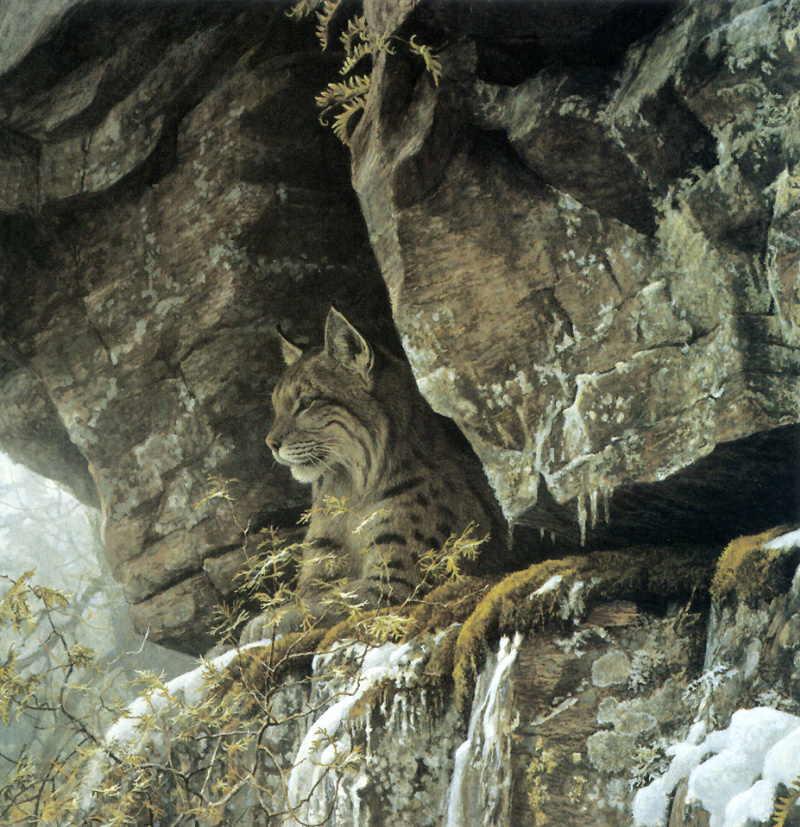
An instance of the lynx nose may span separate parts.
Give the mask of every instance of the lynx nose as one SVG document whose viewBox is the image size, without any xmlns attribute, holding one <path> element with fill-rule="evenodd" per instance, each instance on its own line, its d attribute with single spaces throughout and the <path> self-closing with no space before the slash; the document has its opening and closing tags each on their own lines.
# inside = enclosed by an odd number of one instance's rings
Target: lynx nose
<svg viewBox="0 0 800 827">
<path fill-rule="evenodd" d="M 280 439 L 275 436 L 269 434 L 266 438 L 266 443 L 273 453 L 277 455 L 280 449 L 281 445 Z"/>
</svg>

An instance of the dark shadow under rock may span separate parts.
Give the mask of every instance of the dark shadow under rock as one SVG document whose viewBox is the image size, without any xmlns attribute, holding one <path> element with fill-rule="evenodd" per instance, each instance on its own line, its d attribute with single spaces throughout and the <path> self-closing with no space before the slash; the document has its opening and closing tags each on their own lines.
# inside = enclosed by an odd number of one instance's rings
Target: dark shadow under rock
<svg viewBox="0 0 800 827">
<path fill-rule="evenodd" d="M 562 505 L 555 503 L 543 482 L 540 487 L 540 502 L 514 526 L 515 545 L 519 548 L 539 547 L 542 558 L 583 549 L 589 551 L 643 544 L 691 543 L 723 546 L 737 536 L 759 533 L 775 525 L 791 523 L 800 518 L 800 426 L 790 425 L 718 445 L 709 455 L 662 481 L 621 487 L 604 501 L 600 494 L 593 516 L 591 503 L 586 504 L 585 542 L 582 546 L 578 504 L 574 500 Z"/>
</svg>

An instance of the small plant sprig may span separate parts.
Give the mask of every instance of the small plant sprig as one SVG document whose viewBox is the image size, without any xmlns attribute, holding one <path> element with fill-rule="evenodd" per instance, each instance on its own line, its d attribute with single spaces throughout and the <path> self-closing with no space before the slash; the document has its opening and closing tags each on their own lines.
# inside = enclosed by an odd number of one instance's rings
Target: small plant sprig
<svg viewBox="0 0 800 827">
<path fill-rule="evenodd" d="M 8 740 L 0 749 L 0 824 L 38 825 L 72 813 L 67 788 L 75 784 L 85 750 L 99 743 L 97 724 L 118 713 L 119 707 L 112 698 L 90 688 L 87 676 L 100 674 L 94 650 L 71 638 L 67 628 L 74 619 L 70 596 L 61 590 L 37 584 L 34 580 L 35 570 L 30 570 L 15 578 L 2 574 L 0 581 L 6 588 L 0 599 L 0 629 L 13 634 L 13 642 L 0 660 L 0 723 L 7 727 L 22 718 L 34 722 L 38 741 L 44 739 L 48 731 L 59 735 L 46 761 L 36 754 L 36 743 L 14 750 Z M 20 658 L 18 650 L 30 650 L 30 640 L 38 640 L 37 659 Z"/>
<path fill-rule="evenodd" d="M 480 547 L 488 541 L 488 535 L 481 538 L 475 537 L 476 523 L 470 523 L 460 536 L 451 535 L 440 549 L 431 549 L 420 558 L 420 566 L 426 578 L 437 585 L 458 579 L 462 576 L 464 561 L 474 561 L 480 553 Z"/>
<path fill-rule="evenodd" d="M 375 32 L 369 25 L 365 15 L 361 14 L 350 18 L 339 39 L 344 53 L 344 59 L 339 72 L 346 80 L 330 83 L 316 98 L 316 103 L 320 110 L 319 120 L 324 125 L 330 125 L 338 138 L 348 146 L 355 125 L 354 118 L 364 109 L 371 87 L 371 68 L 354 74 L 366 58 L 374 61 L 381 54 L 395 54 L 396 44 L 403 43 L 412 54 L 421 58 L 435 85 L 439 84 L 442 74 L 442 66 L 435 51 L 429 46 L 419 42 L 414 34 L 406 41 L 399 37 Z M 315 12 L 317 18 L 316 33 L 322 49 L 326 50 L 329 44 L 331 23 L 342 5 L 342 0 L 298 0 L 288 14 L 298 20 Z M 332 123 L 328 120 L 333 113 Z"/>
<path fill-rule="evenodd" d="M 301 632 L 251 648 L 234 647 L 234 656 L 226 665 L 204 661 L 198 669 L 169 683 L 158 676 L 142 672 L 132 685 L 140 697 L 129 707 L 107 694 L 118 680 L 95 663 L 94 653 L 82 642 L 74 604 L 66 593 L 35 584 L 32 570 L 18 578 L 2 577 L 7 587 L 0 594 L 0 628 L 13 633 L 15 642 L 0 666 L 0 720 L 5 724 L 23 715 L 35 719 L 38 740 L 52 732 L 56 745 L 41 755 L 35 744 L 14 751 L 9 743 L 0 743 L 0 824 L 39 827 L 61 824 L 116 827 L 161 823 L 177 826 L 248 823 L 248 810 L 257 813 L 256 823 L 298 823 L 304 800 L 288 802 L 286 792 L 291 767 L 275 746 L 288 726 L 306 714 L 319 715 L 323 706 L 303 707 L 302 713 L 287 705 L 294 682 L 284 676 L 298 666 L 307 671 L 322 632 Z M 348 752 L 336 749 L 320 766 L 336 783 L 359 759 L 358 745 Z M 22 668 L 14 647 L 24 650 L 32 634 L 38 641 L 43 655 L 30 673 Z M 105 686 L 85 681 L 88 670 L 105 678 Z M 330 673 L 316 678 L 333 680 L 339 667 L 332 665 Z"/>
<path fill-rule="evenodd" d="M 771 827 L 784 827 L 791 811 L 800 800 L 800 776 L 798 776 L 789 787 L 786 795 L 778 798 L 775 804 L 771 820 Z"/>
</svg>

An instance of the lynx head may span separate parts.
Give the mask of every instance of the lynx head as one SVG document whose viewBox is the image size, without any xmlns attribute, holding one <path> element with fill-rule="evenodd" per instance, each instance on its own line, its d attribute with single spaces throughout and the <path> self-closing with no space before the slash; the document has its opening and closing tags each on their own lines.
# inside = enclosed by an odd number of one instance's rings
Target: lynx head
<svg viewBox="0 0 800 827">
<path fill-rule="evenodd" d="M 275 411 L 275 421 L 265 440 L 277 461 L 289 467 L 294 478 L 301 482 L 312 483 L 327 473 L 350 476 L 362 489 L 375 463 L 375 457 L 382 449 L 386 428 L 386 418 L 373 394 L 376 370 L 374 351 L 361 334 L 333 307 L 327 317 L 323 348 L 305 352 L 283 338 L 283 354 L 288 368 L 275 387 L 272 398 Z"/>
</svg>

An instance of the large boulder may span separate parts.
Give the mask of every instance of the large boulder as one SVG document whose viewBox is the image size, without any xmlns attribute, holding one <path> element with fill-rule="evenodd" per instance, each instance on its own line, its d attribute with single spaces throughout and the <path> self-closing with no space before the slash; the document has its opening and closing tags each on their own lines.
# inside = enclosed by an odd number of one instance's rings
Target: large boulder
<svg viewBox="0 0 800 827">
<path fill-rule="evenodd" d="M 395 38 L 374 60 L 370 95 L 345 148 L 317 121 L 314 98 L 337 73 L 342 55 L 320 53 L 311 25 L 287 19 L 284 6 L 185 3 L 143 9 L 97 2 L 13 2 L 0 11 L 0 27 L 14 42 L 0 65 L 0 448 L 102 508 L 107 553 L 141 631 L 192 653 L 208 647 L 214 605 L 230 593 L 247 544 L 261 525 L 290 526 L 309 496 L 270 460 L 263 439 L 271 419 L 269 396 L 281 369 L 276 325 L 300 341 L 318 337 L 331 302 L 368 333 L 392 344 L 395 323 L 423 393 L 435 409 L 452 417 L 471 441 L 514 528 L 520 559 L 676 540 L 716 544 L 782 522 L 797 513 L 798 381 L 797 8 L 790 2 L 582 3 L 365 2 L 364 11 L 372 31 Z M 409 43 L 433 47 L 443 70 L 438 82 Z M 331 44 L 351 12 L 343 5 L 332 22 Z"/>
</svg>

